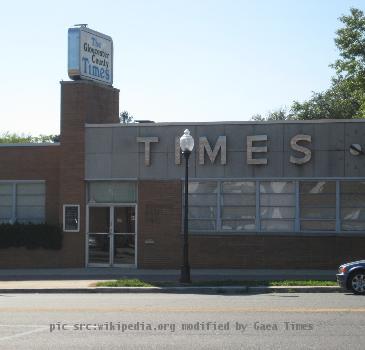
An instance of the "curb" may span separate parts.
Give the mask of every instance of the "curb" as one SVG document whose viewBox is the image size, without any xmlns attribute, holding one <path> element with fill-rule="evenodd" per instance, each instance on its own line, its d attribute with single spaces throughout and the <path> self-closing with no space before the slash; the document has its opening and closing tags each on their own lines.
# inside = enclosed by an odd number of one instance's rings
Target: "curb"
<svg viewBox="0 0 365 350">
<path fill-rule="evenodd" d="M 253 287 L 243 286 L 216 286 L 203 287 L 195 286 L 188 287 L 182 286 L 184 287 L 96 287 L 74 288 L 4 288 L 0 289 L 0 294 L 18 293 L 22 294 L 39 293 L 51 294 L 54 293 L 133 293 L 184 293 L 219 294 L 230 294 L 281 293 L 322 293 L 341 292 L 344 290 L 336 286 L 294 286 L 290 287 L 284 286 L 277 286 L 273 287 L 269 286 L 257 286 Z"/>
</svg>

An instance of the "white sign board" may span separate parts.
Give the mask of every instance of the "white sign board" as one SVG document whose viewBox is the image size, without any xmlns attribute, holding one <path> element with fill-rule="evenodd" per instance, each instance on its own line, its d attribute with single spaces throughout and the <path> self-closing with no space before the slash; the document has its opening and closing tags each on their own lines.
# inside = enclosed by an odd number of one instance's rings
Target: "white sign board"
<svg viewBox="0 0 365 350">
<path fill-rule="evenodd" d="M 83 79 L 98 81 L 110 85 L 113 83 L 113 43 L 111 37 L 105 35 L 92 30 L 86 27 L 81 27 L 79 28 L 70 28 L 68 31 L 68 73 L 70 78 L 74 80 Z"/>
</svg>

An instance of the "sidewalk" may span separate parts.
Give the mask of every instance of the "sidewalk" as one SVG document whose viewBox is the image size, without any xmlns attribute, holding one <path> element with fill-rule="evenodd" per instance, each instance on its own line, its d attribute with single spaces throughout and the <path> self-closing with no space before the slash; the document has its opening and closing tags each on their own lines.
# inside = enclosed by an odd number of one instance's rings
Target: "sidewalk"
<svg viewBox="0 0 365 350">
<path fill-rule="evenodd" d="M 238 293 L 290 292 L 337 292 L 341 290 L 337 287 L 248 287 L 244 286 L 196 287 L 122 287 L 113 288 L 107 287 L 94 287 L 98 281 L 126 278 L 137 278 L 147 281 L 179 281 L 180 270 L 143 270 L 119 268 L 72 268 L 70 269 L 0 269 L 0 293 L 138 293 Z M 255 270 L 233 269 L 210 270 L 194 269 L 190 272 L 193 281 L 220 280 L 230 280 L 279 280 L 292 279 L 335 280 L 336 271 L 330 270 Z"/>
</svg>

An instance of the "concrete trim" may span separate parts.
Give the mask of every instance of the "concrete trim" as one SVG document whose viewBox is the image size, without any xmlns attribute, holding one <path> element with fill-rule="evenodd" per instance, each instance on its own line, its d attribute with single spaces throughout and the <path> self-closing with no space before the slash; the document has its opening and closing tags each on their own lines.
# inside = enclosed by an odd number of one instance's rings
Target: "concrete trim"
<svg viewBox="0 0 365 350">
<path fill-rule="evenodd" d="M 319 119 L 317 120 L 304 120 L 268 121 L 226 121 L 204 122 L 192 122 L 188 121 L 184 122 L 167 122 L 145 123 L 129 123 L 125 124 L 121 123 L 105 124 L 90 124 L 86 123 L 85 126 L 87 128 L 95 128 L 102 127 L 100 128 L 117 127 L 143 127 L 147 126 L 152 127 L 168 126 L 185 125 L 192 125 L 196 126 L 201 125 L 250 125 L 287 124 L 317 124 L 340 123 L 365 123 L 365 120 L 361 119 Z"/>
<path fill-rule="evenodd" d="M 120 91 L 120 90 L 116 88 L 111 85 L 109 85 L 96 81 L 89 80 L 85 79 L 79 79 L 81 80 L 67 81 L 60 81 L 60 84 L 63 85 L 81 85 L 83 84 L 92 85 L 108 89 Z"/>
</svg>

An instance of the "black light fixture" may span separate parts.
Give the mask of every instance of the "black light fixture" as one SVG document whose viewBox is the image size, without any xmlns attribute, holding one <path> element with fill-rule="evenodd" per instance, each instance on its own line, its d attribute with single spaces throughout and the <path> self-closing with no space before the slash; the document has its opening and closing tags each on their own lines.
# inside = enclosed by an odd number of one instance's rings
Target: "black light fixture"
<svg viewBox="0 0 365 350">
<path fill-rule="evenodd" d="M 194 147 L 194 140 L 192 136 L 191 137 L 190 132 L 187 128 L 184 133 L 180 138 L 180 147 L 183 155 L 185 159 L 185 180 L 184 203 L 184 226 L 183 239 L 182 262 L 180 280 L 181 283 L 191 283 L 190 274 L 190 270 L 188 252 L 189 252 L 188 235 L 188 161 L 191 153 Z"/>
</svg>

